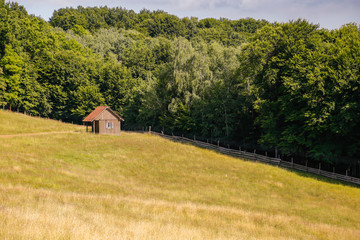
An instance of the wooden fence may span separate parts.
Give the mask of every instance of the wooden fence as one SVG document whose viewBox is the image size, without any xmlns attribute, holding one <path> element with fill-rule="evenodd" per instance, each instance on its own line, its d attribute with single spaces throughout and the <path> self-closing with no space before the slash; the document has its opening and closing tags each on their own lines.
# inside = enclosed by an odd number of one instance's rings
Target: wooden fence
<svg viewBox="0 0 360 240">
<path fill-rule="evenodd" d="M 179 136 L 173 136 L 155 132 L 150 130 L 149 133 L 163 137 L 168 139 L 185 143 L 189 143 L 200 147 L 212 150 L 228 155 L 253 161 L 256 161 L 281 167 L 290 169 L 294 169 L 322 176 L 329 178 L 343 181 L 355 184 L 360 185 L 360 179 L 353 177 L 340 174 L 332 172 L 325 171 L 318 168 L 313 168 L 291 162 L 286 161 L 282 161 L 281 158 L 275 158 L 249 152 L 234 149 L 226 148 L 216 145 L 209 143 L 204 142 Z"/>
</svg>

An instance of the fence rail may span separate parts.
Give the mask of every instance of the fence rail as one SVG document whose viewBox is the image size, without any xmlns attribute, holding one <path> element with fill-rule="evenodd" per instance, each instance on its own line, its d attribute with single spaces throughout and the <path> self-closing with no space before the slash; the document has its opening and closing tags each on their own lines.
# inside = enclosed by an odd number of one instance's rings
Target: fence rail
<svg viewBox="0 0 360 240">
<path fill-rule="evenodd" d="M 236 157 L 243 158 L 247 160 L 256 161 L 277 166 L 290 169 L 293 169 L 318 175 L 333 179 L 360 185 L 360 179 L 353 177 L 340 174 L 332 172 L 325 171 L 318 168 L 313 168 L 306 166 L 287 161 L 283 161 L 279 158 L 275 158 L 266 156 L 260 154 L 254 153 L 233 149 L 223 147 L 209 143 L 204 142 L 179 136 L 173 136 L 160 133 L 152 131 L 149 131 L 149 133 L 163 137 L 172 140 L 192 144 L 204 148 L 212 150 L 228 155 Z"/>
</svg>

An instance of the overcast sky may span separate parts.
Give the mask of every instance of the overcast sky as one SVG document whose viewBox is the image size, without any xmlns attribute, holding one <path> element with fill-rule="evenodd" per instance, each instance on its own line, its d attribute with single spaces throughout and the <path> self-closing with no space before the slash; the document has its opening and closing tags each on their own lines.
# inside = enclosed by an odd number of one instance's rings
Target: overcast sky
<svg viewBox="0 0 360 240">
<path fill-rule="evenodd" d="M 123 7 L 127 9 L 131 9 L 137 12 L 144 8 L 152 10 L 160 9 L 180 17 L 193 16 L 200 19 L 210 17 L 218 18 L 222 17 L 232 19 L 237 19 L 250 17 L 257 19 L 265 19 L 271 22 L 286 22 L 293 19 L 303 18 L 308 20 L 313 23 L 320 24 L 322 28 L 334 29 L 351 22 L 360 23 L 360 0 L 16 0 L 19 4 L 24 5 L 28 12 L 37 16 L 40 16 L 46 20 L 50 18 L 54 10 L 65 7 L 90 6 L 94 6 Z"/>
</svg>

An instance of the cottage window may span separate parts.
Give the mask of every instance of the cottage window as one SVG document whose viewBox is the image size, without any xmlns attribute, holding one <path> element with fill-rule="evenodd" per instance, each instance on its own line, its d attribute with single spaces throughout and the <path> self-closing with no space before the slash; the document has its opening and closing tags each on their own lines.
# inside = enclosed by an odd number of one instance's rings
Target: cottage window
<svg viewBox="0 0 360 240">
<path fill-rule="evenodd" d="M 113 127 L 113 122 L 107 122 L 106 125 L 107 130 L 108 129 L 112 129 Z"/>
</svg>

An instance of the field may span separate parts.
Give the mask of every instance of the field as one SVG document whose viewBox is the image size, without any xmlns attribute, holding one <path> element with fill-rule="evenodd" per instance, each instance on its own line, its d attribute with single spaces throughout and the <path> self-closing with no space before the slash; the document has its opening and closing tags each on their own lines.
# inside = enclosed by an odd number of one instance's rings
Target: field
<svg viewBox="0 0 360 240">
<path fill-rule="evenodd" d="M 360 239 L 360 188 L 267 165 L 245 161 L 188 145 L 172 142 L 153 135 L 123 132 L 121 136 L 101 136 L 83 132 L 82 127 L 0 111 L 0 135 L 19 134 L 24 135 L 0 136 L 0 239 L 335 239 Z M 56 132 L 52 134 L 33 134 L 38 132 Z"/>
<path fill-rule="evenodd" d="M 62 123 L 55 120 L 43 119 L 36 117 L 27 116 L 22 114 L 13 113 L 6 111 L 0 110 L 0 135 L 23 134 L 29 134 L 42 132 L 42 133 L 46 132 L 67 131 L 74 131 L 85 130 L 84 126 L 79 126 L 71 124 Z"/>
</svg>

